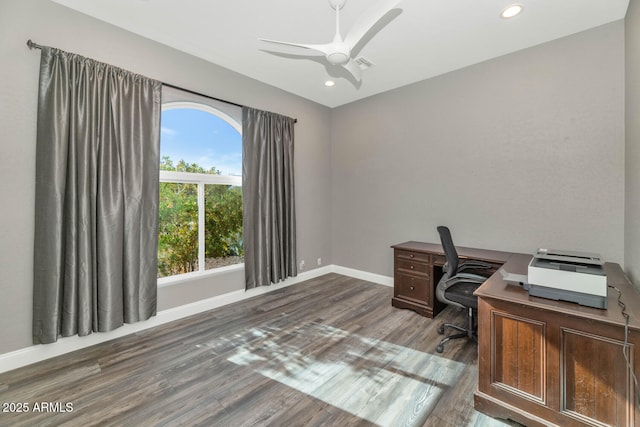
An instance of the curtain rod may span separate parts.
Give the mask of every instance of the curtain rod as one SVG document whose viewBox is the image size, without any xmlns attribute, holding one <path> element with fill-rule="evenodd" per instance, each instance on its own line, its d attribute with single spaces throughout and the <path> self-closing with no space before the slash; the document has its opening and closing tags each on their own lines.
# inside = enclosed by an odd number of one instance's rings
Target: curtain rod
<svg viewBox="0 0 640 427">
<path fill-rule="evenodd" d="M 207 98 L 217 101 L 222 102 L 242 108 L 244 105 L 222 99 L 201 93 L 181 87 L 172 84 L 160 82 L 165 86 L 175 89 L 181 90 L 189 93 Z M 27 42 L 27 46 L 31 49 L 42 49 L 43 46 L 35 43 L 30 39 Z M 297 123 L 297 118 L 294 118 L 294 123 Z"/>
</svg>

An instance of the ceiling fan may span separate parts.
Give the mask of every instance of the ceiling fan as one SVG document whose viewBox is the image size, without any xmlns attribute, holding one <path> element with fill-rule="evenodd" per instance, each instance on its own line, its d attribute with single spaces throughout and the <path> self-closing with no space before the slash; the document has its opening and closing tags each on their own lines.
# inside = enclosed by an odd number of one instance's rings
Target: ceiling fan
<svg viewBox="0 0 640 427">
<path fill-rule="evenodd" d="M 361 70 L 359 65 L 351 56 L 351 52 L 354 48 L 371 28 L 384 16 L 398 4 L 402 0 L 382 0 L 377 3 L 359 18 L 347 34 L 344 40 L 340 33 L 340 11 L 344 6 L 347 0 L 329 0 L 329 4 L 336 12 L 336 32 L 332 42 L 324 44 L 305 44 L 295 43 L 266 39 L 258 39 L 265 42 L 299 48 L 299 55 L 312 56 L 324 55 L 329 62 L 334 65 L 340 65 L 350 72 L 357 81 L 361 82 Z"/>
</svg>

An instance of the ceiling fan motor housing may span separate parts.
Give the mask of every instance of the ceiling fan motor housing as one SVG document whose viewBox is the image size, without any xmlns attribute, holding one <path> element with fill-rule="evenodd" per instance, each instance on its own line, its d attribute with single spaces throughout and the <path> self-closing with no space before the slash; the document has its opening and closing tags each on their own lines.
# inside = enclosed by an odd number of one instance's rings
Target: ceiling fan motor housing
<svg viewBox="0 0 640 427">
<path fill-rule="evenodd" d="M 332 64 L 336 65 L 340 65 L 344 64 L 348 62 L 350 58 L 350 47 L 345 43 L 341 41 L 334 41 L 333 46 L 331 46 L 331 51 L 326 53 L 326 57 L 328 61 Z"/>
<path fill-rule="evenodd" d="M 349 61 L 349 56 L 341 52 L 336 52 L 338 53 L 332 53 L 328 55 L 327 56 L 327 60 L 331 63 L 335 65 L 340 65 L 345 63 Z"/>
</svg>

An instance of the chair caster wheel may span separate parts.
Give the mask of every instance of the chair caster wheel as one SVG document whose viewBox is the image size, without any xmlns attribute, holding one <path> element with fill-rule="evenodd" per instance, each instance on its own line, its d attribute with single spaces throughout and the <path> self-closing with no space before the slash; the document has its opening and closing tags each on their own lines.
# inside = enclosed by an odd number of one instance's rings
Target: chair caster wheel
<svg viewBox="0 0 640 427">
<path fill-rule="evenodd" d="M 441 335 L 445 334 L 444 333 L 444 325 L 440 325 L 437 330 L 437 333 Z"/>
<path fill-rule="evenodd" d="M 444 349 L 443 345 L 440 345 L 440 344 L 436 347 L 436 351 L 439 353 L 442 353 Z"/>
</svg>

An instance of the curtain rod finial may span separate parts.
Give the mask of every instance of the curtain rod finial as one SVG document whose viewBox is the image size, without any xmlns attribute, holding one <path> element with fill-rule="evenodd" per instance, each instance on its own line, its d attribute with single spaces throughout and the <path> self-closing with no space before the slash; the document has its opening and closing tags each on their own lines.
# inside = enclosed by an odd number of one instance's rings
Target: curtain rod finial
<svg viewBox="0 0 640 427">
<path fill-rule="evenodd" d="M 31 49 L 41 49 L 41 46 L 35 43 L 30 39 L 27 42 L 27 46 Z"/>
</svg>

